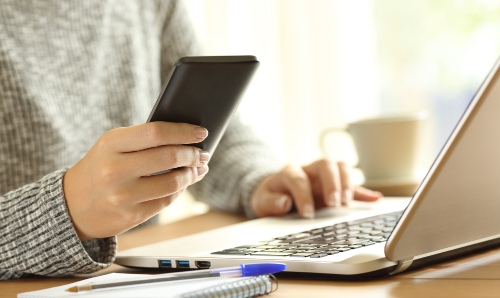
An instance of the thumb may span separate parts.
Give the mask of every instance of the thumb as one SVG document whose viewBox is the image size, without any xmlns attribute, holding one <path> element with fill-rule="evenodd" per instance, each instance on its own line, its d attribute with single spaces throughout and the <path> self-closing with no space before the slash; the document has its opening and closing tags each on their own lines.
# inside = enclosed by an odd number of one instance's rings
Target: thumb
<svg viewBox="0 0 500 298">
<path fill-rule="evenodd" d="M 268 193 L 265 195 L 258 196 L 254 198 L 252 206 L 255 214 L 257 217 L 276 216 L 287 214 L 291 211 L 293 203 L 292 198 L 288 195 L 281 193 L 274 192 L 272 193 Z"/>
</svg>

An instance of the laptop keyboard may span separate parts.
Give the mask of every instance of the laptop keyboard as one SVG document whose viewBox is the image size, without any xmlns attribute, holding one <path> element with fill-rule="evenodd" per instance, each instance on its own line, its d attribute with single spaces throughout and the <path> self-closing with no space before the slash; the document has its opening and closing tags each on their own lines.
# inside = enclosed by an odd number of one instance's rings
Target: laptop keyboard
<svg viewBox="0 0 500 298">
<path fill-rule="evenodd" d="M 386 241 L 403 212 L 401 211 L 335 224 L 291 234 L 248 245 L 243 245 L 214 252 L 212 254 L 235 255 L 266 256 L 319 258 Z"/>
</svg>

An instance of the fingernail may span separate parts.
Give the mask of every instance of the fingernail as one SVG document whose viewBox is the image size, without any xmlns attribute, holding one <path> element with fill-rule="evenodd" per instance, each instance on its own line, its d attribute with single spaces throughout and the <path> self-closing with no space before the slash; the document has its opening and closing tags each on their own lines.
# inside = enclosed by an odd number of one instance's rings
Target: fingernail
<svg viewBox="0 0 500 298">
<path fill-rule="evenodd" d="M 332 193 L 329 197 L 327 201 L 328 206 L 330 207 L 334 207 L 336 206 L 336 202 L 337 202 L 335 193 Z"/>
<path fill-rule="evenodd" d="M 207 164 L 210 159 L 210 153 L 205 151 L 200 151 L 199 162 L 202 164 Z"/>
<path fill-rule="evenodd" d="M 334 191 L 330 196 L 327 203 L 329 207 L 333 207 L 337 206 L 337 204 L 341 202 L 341 196 L 339 192 L 340 191 Z"/>
<path fill-rule="evenodd" d="M 312 205 L 308 204 L 306 204 L 303 209 L 303 216 L 310 219 L 314 218 L 314 207 Z"/>
<path fill-rule="evenodd" d="M 277 209 L 282 210 L 284 210 L 288 202 L 288 197 L 289 196 L 283 195 L 275 201 L 275 202 Z"/>
<path fill-rule="evenodd" d="M 350 202 L 351 201 L 353 200 L 353 193 L 351 189 L 347 189 L 345 190 L 344 191 L 344 195 L 343 202 L 346 207 Z"/>
<path fill-rule="evenodd" d="M 198 176 L 202 176 L 206 174 L 207 173 L 209 169 L 208 166 L 204 165 L 206 166 L 198 167 L 197 168 Z"/>
<path fill-rule="evenodd" d="M 201 139 L 205 139 L 208 135 L 208 130 L 202 127 L 196 127 L 195 130 L 195 134 L 196 138 Z"/>
<path fill-rule="evenodd" d="M 334 194 L 336 201 L 337 202 L 341 202 L 342 198 L 341 199 L 341 195 L 339 191 L 335 191 Z"/>
</svg>

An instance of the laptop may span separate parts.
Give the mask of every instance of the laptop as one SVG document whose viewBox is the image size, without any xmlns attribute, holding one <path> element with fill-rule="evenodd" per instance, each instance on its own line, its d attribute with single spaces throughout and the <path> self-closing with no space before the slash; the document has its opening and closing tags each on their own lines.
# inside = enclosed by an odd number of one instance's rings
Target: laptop
<svg viewBox="0 0 500 298">
<path fill-rule="evenodd" d="M 427 174 L 412 198 L 385 198 L 376 203 L 353 202 L 353 206 L 335 209 L 327 208 L 318 211 L 315 219 L 303 219 L 294 214 L 283 217 L 275 217 L 256 219 L 200 233 L 119 252 L 115 262 L 122 266 L 171 270 L 203 269 L 238 266 L 242 263 L 279 262 L 288 265 L 285 273 L 338 278 L 380 277 L 397 274 L 410 269 L 428 265 L 478 250 L 500 245 L 500 59 L 488 75 L 472 100 Z"/>
</svg>

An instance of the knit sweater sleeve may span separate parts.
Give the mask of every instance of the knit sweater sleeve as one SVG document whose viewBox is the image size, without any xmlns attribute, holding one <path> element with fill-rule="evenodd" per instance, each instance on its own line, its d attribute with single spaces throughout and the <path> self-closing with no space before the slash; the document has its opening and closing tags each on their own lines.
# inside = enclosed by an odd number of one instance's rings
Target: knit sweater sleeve
<svg viewBox="0 0 500 298">
<path fill-rule="evenodd" d="M 2 221 L 0 225 L 0 235 L 4 235 L 0 240 L 0 279 L 15 278 L 30 274 L 50 276 L 64 276 L 79 273 L 90 273 L 109 266 L 113 261 L 116 248 L 116 241 L 114 237 L 103 239 L 93 239 L 81 242 L 76 234 L 65 203 L 62 186 L 62 182 L 65 170 L 60 170 L 45 176 L 38 181 L 7 193 L 0 197 L 0 217 Z"/>
</svg>

